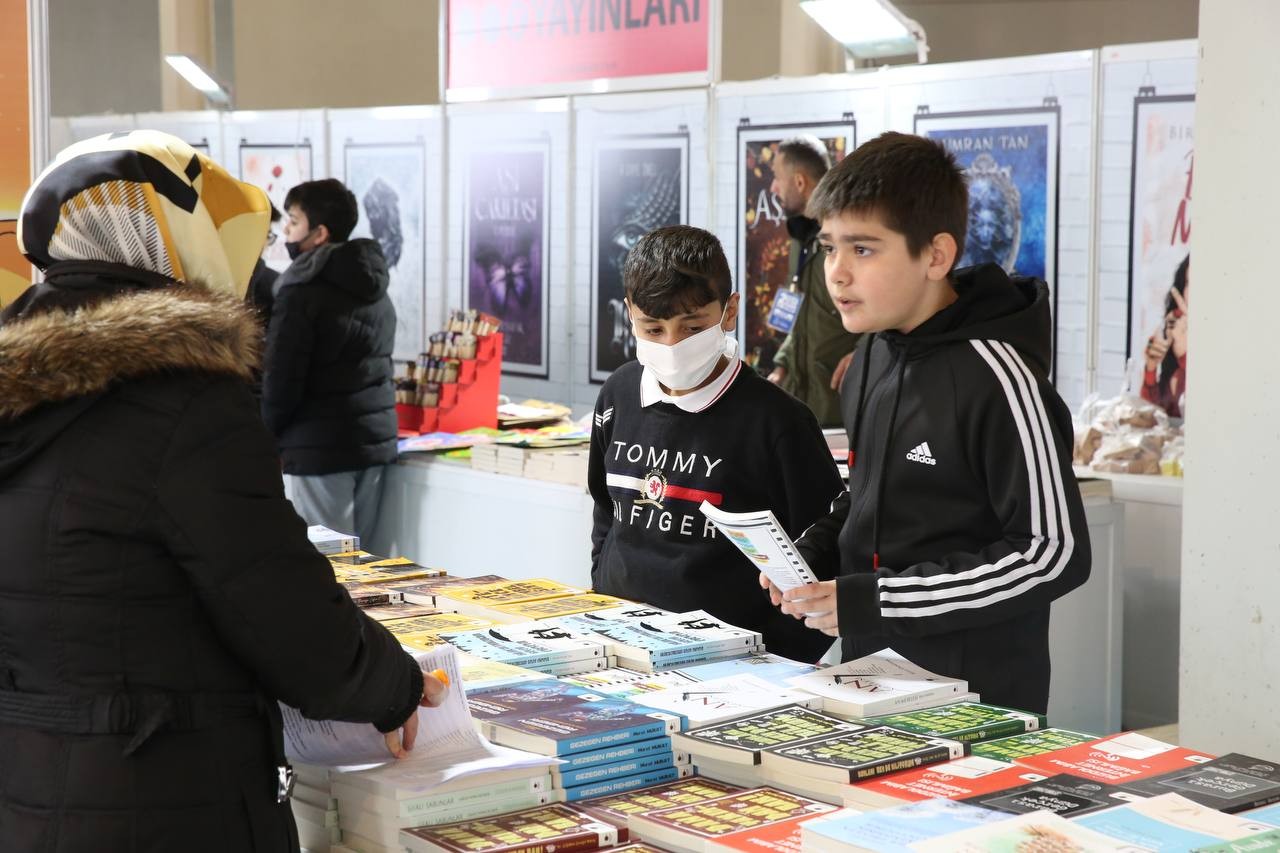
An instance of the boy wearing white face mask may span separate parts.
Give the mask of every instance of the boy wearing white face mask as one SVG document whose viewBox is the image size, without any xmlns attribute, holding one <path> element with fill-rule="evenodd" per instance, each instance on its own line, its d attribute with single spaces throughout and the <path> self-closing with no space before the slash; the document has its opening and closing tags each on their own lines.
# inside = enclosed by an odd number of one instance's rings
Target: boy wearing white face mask
<svg viewBox="0 0 1280 853">
<path fill-rule="evenodd" d="M 759 588 L 756 569 L 714 529 L 697 508 L 704 499 L 729 512 L 770 508 L 794 538 L 825 514 L 844 488 L 817 422 L 808 408 L 743 365 L 735 356 L 738 302 L 723 249 L 713 234 L 688 226 L 672 226 L 646 234 L 628 254 L 622 277 L 637 343 L 637 361 L 619 367 L 604 385 L 596 403 L 588 482 L 595 504 L 592 544 L 592 574 L 594 590 L 678 611 L 704 609 L 726 622 L 762 632 L 770 651 L 812 663 L 830 646 L 831 639 L 776 610 Z"/>
</svg>

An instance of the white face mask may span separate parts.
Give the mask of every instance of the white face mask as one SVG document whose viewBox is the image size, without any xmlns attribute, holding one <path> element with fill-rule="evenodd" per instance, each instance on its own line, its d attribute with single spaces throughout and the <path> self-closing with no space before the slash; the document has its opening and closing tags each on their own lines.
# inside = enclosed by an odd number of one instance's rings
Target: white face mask
<svg viewBox="0 0 1280 853">
<path fill-rule="evenodd" d="M 687 390 L 697 387 L 713 372 L 722 355 L 732 358 L 736 355 L 738 342 L 735 337 L 726 334 L 721 324 L 725 315 L 723 314 L 720 322 L 673 345 L 666 345 L 644 339 L 638 331 L 634 330 L 636 338 L 636 357 L 641 364 L 652 371 L 662 385 L 673 391 Z"/>
</svg>

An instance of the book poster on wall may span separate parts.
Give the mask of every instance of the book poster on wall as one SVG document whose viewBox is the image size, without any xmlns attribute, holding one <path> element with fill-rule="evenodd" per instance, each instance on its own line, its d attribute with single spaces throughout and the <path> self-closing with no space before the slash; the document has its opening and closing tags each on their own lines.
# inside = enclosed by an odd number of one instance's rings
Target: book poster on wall
<svg viewBox="0 0 1280 853">
<path fill-rule="evenodd" d="M 344 181 L 357 200 L 359 217 L 351 238 L 372 238 L 380 245 L 390 273 L 389 295 L 396 310 L 397 320 L 394 354 L 397 359 L 413 359 L 423 348 L 423 301 L 425 289 L 425 260 L 424 237 L 427 225 L 424 212 L 424 151 L 420 142 L 408 143 L 346 144 L 344 151 Z"/>
<path fill-rule="evenodd" d="M 308 141 L 298 144 L 252 144 L 242 140 L 239 150 L 241 180 L 260 187 L 265 191 L 271 201 L 281 213 L 285 215 L 284 200 L 289 190 L 298 184 L 311 180 L 313 175 L 312 146 Z M 267 265 L 278 271 L 283 271 L 291 263 L 283 239 L 278 238 L 262 255 Z"/>
<path fill-rule="evenodd" d="M 1187 306 L 1191 276 L 1190 259 L 1192 177 L 1194 158 L 1193 134 L 1195 106 L 1193 96 L 1140 96 L 1135 99 L 1131 197 L 1128 354 L 1141 372 L 1140 394 L 1145 399 L 1162 407 L 1173 417 L 1184 417 L 1187 357 Z"/>
<path fill-rule="evenodd" d="M 751 127 L 744 118 L 738 129 L 738 210 L 736 274 L 737 289 L 742 295 L 742 314 L 739 325 L 741 349 L 745 362 L 765 374 L 773 369 L 773 358 L 785 337 L 784 333 L 769 326 L 767 322 L 777 292 L 790 284 L 787 279 L 791 243 L 786 226 L 787 215 L 780 200 L 772 190 L 774 161 L 780 144 L 791 138 L 809 136 L 819 140 L 826 149 L 833 166 L 856 146 L 856 128 L 851 115 L 838 122 Z"/>
<path fill-rule="evenodd" d="M 923 106 L 915 116 L 915 133 L 940 141 L 953 155 L 968 177 L 969 213 L 965 244 L 958 267 L 995 262 L 1009 273 L 1043 279 L 1053 295 L 1053 313 L 1056 321 L 1056 254 L 1058 197 L 1060 108 L 1050 100 L 1043 107 L 969 112 L 931 113 Z M 1055 322 L 1053 348 L 1055 371 L 1057 335 Z"/>
<path fill-rule="evenodd" d="M 661 227 L 684 223 L 688 221 L 689 135 L 685 133 L 638 136 L 620 136 L 601 139 L 595 149 L 592 196 L 591 237 L 591 350 L 590 381 L 603 382 L 613 370 L 635 357 L 635 343 L 630 316 L 624 304 L 623 269 L 629 251 L 646 233 Z"/>
<path fill-rule="evenodd" d="M 499 149 L 477 149 L 470 152 L 466 175 L 463 246 L 464 299 L 466 306 L 501 318 L 504 336 L 503 373 L 547 379 L 549 343 L 549 253 L 550 145 L 546 139 L 506 145 Z"/>
</svg>

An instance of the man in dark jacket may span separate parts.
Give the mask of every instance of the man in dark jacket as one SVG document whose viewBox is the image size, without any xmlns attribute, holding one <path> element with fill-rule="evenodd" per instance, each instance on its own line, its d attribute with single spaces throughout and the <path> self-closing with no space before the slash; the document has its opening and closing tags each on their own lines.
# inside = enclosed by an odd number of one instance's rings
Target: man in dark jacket
<svg viewBox="0 0 1280 853">
<path fill-rule="evenodd" d="M 389 274 L 379 243 L 368 239 L 347 240 L 359 217 L 354 195 L 340 181 L 328 179 L 303 183 L 291 189 L 286 198 L 284 236 L 293 264 L 277 279 L 274 305 L 266 343 L 262 408 L 264 421 L 275 436 L 284 467 L 286 491 L 298 512 L 311 523 L 370 539 L 378 517 L 385 466 L 397 458 L 397 439 L 392 356 L 397 316 L 388 294 Z"/>
<path fill-rule="evenodd" d="M 309 718 L 372 722 L 385 733 L 416 727 L 415 706 L 439 695 L 441 684 L 423 673 L 389 633 L 354 607 L 283 495 L 276 454 L 246 385 L 262 334 L 242 295 L 266 227 L 267 198 L 173 136 L 140 130 L 87 140 L 61 153 L 23 202 L 19 239 L 23 251 L 47 276 L 0 313 L 0 507 L 6 552 L 0 584 L 0 850 L 69 853 L 296 852 L 277 700 L 296 707 Z"/>
<path fill-rule="evenodd" d="M 810 136 L 789 139 L 780 144 L 772 165 L 774 176 L 771 191 L 777 196 L 786 215 L 790 244 L 788 260 L 788 279 L 791 288 L 801 300 L 793 325 L 774 357 L 775 368 L 768 378 L 810 407 L 821 427 L 839 427 L 841 422 L 838 388 L 858 341 L 858 335 L 849 333 L 843 326 L 826 287 L 821 249 L 817 237 L 820 224 L 805 215 L 805 208 L 815 188 L 829 168 L 828 154 L 820 141 Z"/>
</svg>

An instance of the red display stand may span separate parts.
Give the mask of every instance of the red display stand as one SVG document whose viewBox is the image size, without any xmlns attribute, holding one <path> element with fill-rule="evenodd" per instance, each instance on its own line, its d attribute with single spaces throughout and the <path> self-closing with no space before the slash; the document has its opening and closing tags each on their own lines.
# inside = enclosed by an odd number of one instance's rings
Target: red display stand
<svg viewBox="0 0 1280 853">
<path fill-rule="evenodd" d="M 396 405 L 399 429 L 402 434 L 424 434 L 438 431 L 456 433 L 479 427 L 497 428 L 497 408 L 501 377 L 503 334 L 497 333 L 478 338 L 476 359 L 461 360 L 457 382 L 440 384 L 439 406 L 433 407 L 420 407 L 401 404 Z"/>
</svg>

